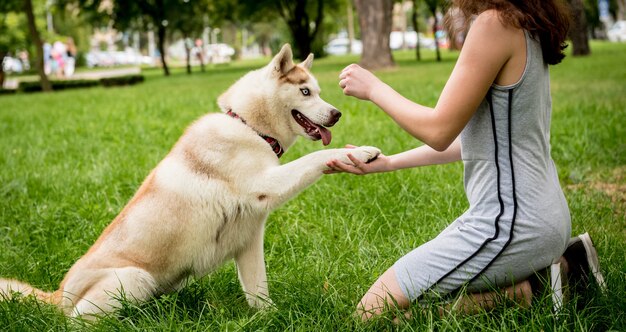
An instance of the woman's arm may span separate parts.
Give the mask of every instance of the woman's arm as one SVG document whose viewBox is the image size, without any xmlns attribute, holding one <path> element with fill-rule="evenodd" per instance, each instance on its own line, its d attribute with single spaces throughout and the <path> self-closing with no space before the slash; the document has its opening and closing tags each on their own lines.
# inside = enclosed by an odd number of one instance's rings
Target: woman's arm
<svg viewBox="0 0 626 332">
<path fill-rule="evenodd" d="M 377 159 L 368 163 L 364 163 L 348 154 L 348 158 L 352 161 L 353 165 L 346 164 L 334 159 L 327 162 L 327 165 L 331 170 L 324 172 L 328 174 L 341 172 L 345 172 L 359 175 L 363 175 L 373 173 L 394 171 L 401 169 L 439 164 L 443 164 L 457 161 L 461 159 L 461 153 L 460 140 L 458 137 L 445 151 L 437 151 L 426 145 L 394 155 L 388 156 L 380 154 Z"/>
<path fill-rule="evenodd" d="M 340 84 L 345 94 L 372 101 L 387 113 L 406 131 L 437 151 L 445 151 L 459 134 L 470 119 L 506 63 L 515 52 L 515 41 L 521 30 L 505 26 L 501 23 L 495 11 L 486 11 L 478 16 L 470 29 L 455 67 L 435 107 L 431 108 L 414 103 L 401 95 L 366 70 L 354 64 L 345 68 L 340 75 Z"/>
<path fill-rule="evenodd" d="M 438 151 L 426 145 L 424 145 L 414 149 L 390 156 L 393 170 L 432 165 L 443 164 L 459 161 L 461 158 L 461 149 L 460 138 L 457 138 L 445 151 Z"/>
</svg>

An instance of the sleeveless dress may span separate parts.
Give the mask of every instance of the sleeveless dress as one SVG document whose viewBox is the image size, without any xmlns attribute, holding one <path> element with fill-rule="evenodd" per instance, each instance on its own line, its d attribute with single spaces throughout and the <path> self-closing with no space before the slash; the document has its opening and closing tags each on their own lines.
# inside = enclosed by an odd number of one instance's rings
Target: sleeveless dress
<svg viewBox="0 0 626 332">
<path fill-rule="evenodd" d="M 486 97 L 461 133 L 461 148 L 464 167 L 464 182 L 469 209 L 434 239 L 413 250 L 393 264 L 398 283 L 409 300 L 415 300 L 430 292 L 441 294 L 452 294 L 466 287 L 469 291 L 490 290 L 523 281 L 535 272 L 548 266 L 562 255 L 570 237 L 571 229 L 569 209 L 558 180 L 556 168 L 550 154 L 550 131 L 551 105 L 549 71 L 543 60 L 540 43 L 526 31 L 526 66 L 518 83 L 507 86 L 492 85 Z"/>
</svg>

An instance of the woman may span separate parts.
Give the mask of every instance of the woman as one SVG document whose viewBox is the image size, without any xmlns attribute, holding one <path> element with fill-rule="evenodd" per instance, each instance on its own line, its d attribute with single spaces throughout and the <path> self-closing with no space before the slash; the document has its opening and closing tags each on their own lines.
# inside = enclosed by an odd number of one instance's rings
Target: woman
<svg viewBox="0 0 626 332">
<path fill-rule="evenodd" d="M 558 64 L 564 57 L 563 51 L 569 23 L 565 8 L 559 0 L 508 1 L 502 0 L 455 0 L 452 5 L 456 13 L 462 13 L 462 25 L 469 28 L 456 65 L 434 108 L 425 107 L 406 99 L 366 70 L 352 63 L 340 73 L 340 86 L 346 95 L 373 102 L 389 115 L 402 128 L 426 145 L 391 156 L 380 155 L 375 161 L 365 164 L 353 159 L 353 166 L 332 159 L 326 164 L 332 169 L 327 173 L 342 172 L 365 174 L 464 160 L 465 186 L 470 208 L 434 239 L 408 253 L 379 277 L 359 303 L 358 312 L 364 320 L 381 312 L 385 306 L 408 307 L 410 303 L 433 293 L 453 295 L 466 287 L 471 292 L 505 287 L 508 296 L 529 304 L 531 292 L 527 278 L 559 259 L 567 247 L 571 230 L 569 210 L 558 180 L 556 169 L 550 154 L 549 136 L 551 105 L 548 65 Z M 475 302 L 480 306 L 489 306 L 492 296 L 476 294 L 465 298 L 467 303 Z"/>
</svg>

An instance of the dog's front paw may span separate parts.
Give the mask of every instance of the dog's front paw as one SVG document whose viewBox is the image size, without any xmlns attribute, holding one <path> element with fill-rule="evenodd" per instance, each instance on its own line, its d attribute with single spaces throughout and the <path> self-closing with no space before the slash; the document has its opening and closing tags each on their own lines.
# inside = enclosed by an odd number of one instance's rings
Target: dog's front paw
<svg viewBox="0 0 626 332">
<path fill-rule="evenodd" d="M 349 153 L 361 161 L 366 163 L 375 160 L 381 152 L 379 148 L 368 146 L 362 146 L 352 149 L 348 149 L 348 153 Z"/>
<path fill-rule="evenodd" d="M 255 297 L 250 297 L 248 298 L 248 302 L 251 307 L 256 309 L 259 310 L 266 310 L 270 309 L 274 307 L 274 302 L 269 297 L 257 296 Z"/>
</svg>

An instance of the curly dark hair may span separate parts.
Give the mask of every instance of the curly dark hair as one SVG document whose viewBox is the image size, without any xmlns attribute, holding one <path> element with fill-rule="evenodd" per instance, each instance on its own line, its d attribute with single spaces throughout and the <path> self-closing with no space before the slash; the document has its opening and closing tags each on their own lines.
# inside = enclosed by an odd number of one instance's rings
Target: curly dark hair
<svg viewBox="0 0 626 332">
<path fill-rule="evenodd" d="M 492 9 L 497 11 L 502 24 L 526 30 L 533 36 L 539 39 L 542 47 L 544 62 L 551 65 L 558 64 L 565 56 L 563 50 L 567 47 L 566 40 L 570 24 L 570 12 L 566 4 L 561 0 L 451 0 L 451 9 L 446 16 L 446 28 L 453 39 L 462 31 L 467 31 L 472 18 L 486 10 Z"/>
</svg>

